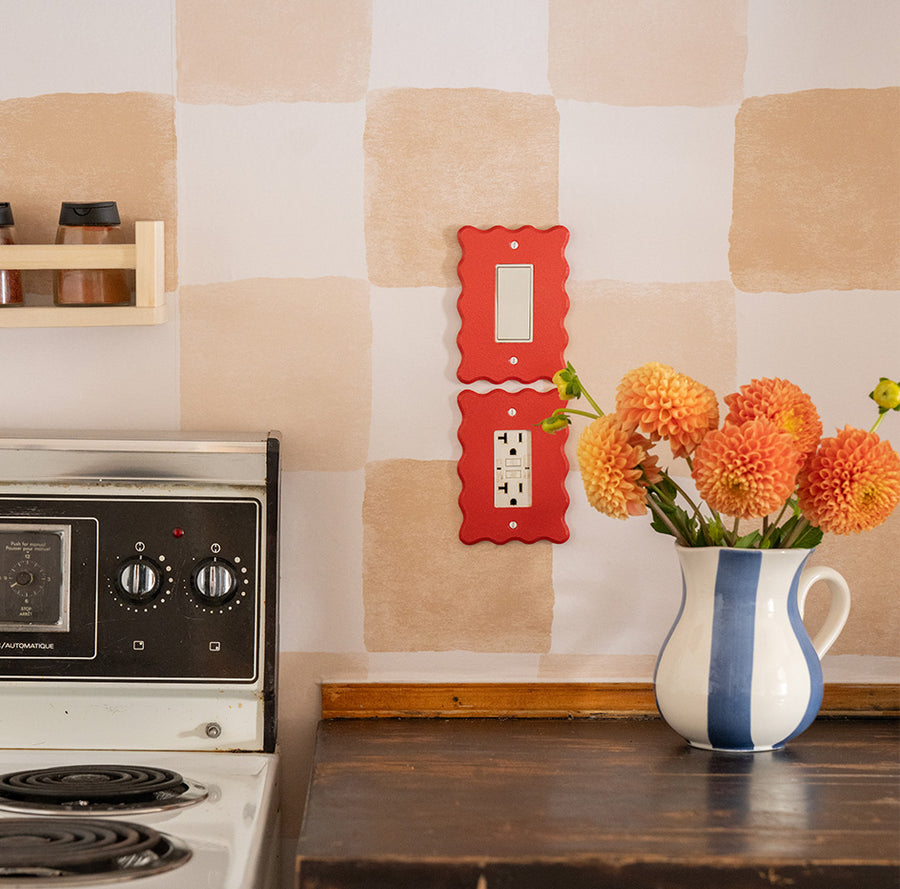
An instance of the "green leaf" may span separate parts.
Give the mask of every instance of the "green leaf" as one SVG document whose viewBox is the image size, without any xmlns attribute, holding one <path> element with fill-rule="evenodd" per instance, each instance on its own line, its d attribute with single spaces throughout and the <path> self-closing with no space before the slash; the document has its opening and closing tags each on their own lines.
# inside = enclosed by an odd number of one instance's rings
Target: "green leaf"
<svg viewBox="0 0 900 889">
<path fill-rule="evenodd" d="M 734 547 L 751 549 L 757 547 L 762 537 L 761 533 L 757 530 L 741 537 L 735 542 Z"/>
<path fill-rule="evenodd" d="M 725 530 L 720 518 L 717 517 L 707 523 L 707 536 L 712 546 L 724 546 L 726 542 Z"/>
<path fill-rule="evenodd" d="M 793 545 L 792 548 L 799 548 L 810 549 L 819 545 L 823 538 L 823 533 L 819 527 L 811 526 L 804 531 Z"/>
<path fill-rule="evenodd" d="M 770 533 L 764 542 L 762 548 L 778 548 L 782 547 L 782 542 L 786 540 L 796 527 L 801 518 L 799 512 L 780 526 L 772 529 Z"/>
<path fill-rule="evenodd" d="M 650 524 L 651 529 L 659 533 L 675 536 L 669 528 L 658 516 L 654 516 L 654 517 Z"/>
<path fill-rule="evenodd" d="M 676 486 L 666 474 L 662 479 L 654 484 L 656 498 L 659 503 L 664 506 L 674 504 L 678 494 L 678 490 Z"/>
<path fill-rule="evenodd" d="M 671 511 L 670 516 L 674 523 L 691 546 L 696 545 L 698 537 L 698 530 L 696 521 L 681 506 L 677 506 Z"/>
</svg>

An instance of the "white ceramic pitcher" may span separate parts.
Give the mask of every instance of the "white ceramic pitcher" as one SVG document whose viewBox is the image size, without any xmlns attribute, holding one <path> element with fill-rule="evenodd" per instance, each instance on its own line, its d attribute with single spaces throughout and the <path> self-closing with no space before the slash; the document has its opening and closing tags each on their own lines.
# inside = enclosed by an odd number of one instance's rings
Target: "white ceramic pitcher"
<svg viewBox="0 0 900 889">
<path fill-rule="evenodd" d="M 694 747 L 738 751 L 765 751 L 780 747 L 809 727 L 822 704 L 823 682 L 820 660 L 842 631 L 850 609 L 850 591 L 842 575 L 827 567 L 803 568 L 813 550 L 795 549 L 755 550 L 713 547 L 676 547 L 683 575 L 682 606 L 658 657 L 654 680 L 657 705 L 665 721 Z M 812 641 L 802 622 L 804 602 L 812 584 L 824 580 L 831 592 L 830 608 L 823 626 Z"/>
</svg>

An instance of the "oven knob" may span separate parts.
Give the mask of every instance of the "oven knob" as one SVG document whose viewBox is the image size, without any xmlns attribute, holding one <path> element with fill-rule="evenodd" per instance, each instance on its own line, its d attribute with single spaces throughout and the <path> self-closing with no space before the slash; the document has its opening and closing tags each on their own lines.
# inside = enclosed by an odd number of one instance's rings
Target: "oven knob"
<svg viewBox="0 0 900 889">
<path fill-rule="evenodd" d="M 197 597 L 206 603 L 216 605 L 221 605 L 228 601 L 234 596 L 238 585 L 237 572 L 233 565 L 223 559 L 211 558 L 203 561 L 196 567 L 192 575 L 192 586 Z"/>
<path fill-rule="evenodd" d="M 138 603 L 146 602 L 155 597 L 160 590 L 162 575 L 161 569 L 153 560 L 143 557 L 135 557 L 126 560 L 118 570 L 116 581 L 118 589 L 128 600 Z"/>
</svg>

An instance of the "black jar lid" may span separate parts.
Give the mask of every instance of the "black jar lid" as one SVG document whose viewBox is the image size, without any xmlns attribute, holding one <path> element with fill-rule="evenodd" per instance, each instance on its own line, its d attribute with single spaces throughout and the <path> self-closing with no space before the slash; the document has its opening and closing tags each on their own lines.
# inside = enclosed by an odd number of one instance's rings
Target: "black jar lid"
<svg viewBox="0 0 900 889">
<path fill-rule="evenodd" d="M 14 225 L 13 213 L 9 202 L 0 202 L 0 226 L 10 226 Z"/>
<path fill-rule="evenodd" d="M 86 203 L 62 202 L 58 225 L 75 226 L 103 226 L 120 225 L 120 220 L 116 201 Z"/>
</svg>

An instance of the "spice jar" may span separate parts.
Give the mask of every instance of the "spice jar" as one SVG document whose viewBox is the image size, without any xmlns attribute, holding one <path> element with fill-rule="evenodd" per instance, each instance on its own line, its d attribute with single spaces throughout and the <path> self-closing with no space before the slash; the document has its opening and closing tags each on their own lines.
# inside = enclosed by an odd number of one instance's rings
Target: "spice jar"
<svg viewBox="0 0 900 889">
<path fill-rule="evenodd" d="M 23 301 L 20 270 L 11 269 L 0 269 L 0 306 L 22 305 Z M 0 245 L 16 244 L 13 214 L 9 202 L 0 202 Z"/>
<path fill-rule="evenodd" d="M 57 305 L 115 305 L 131 303 L 131 292 L 125 270 L 120 269 L 57 270 L 54 285 L 54 300 Z M 62 203 L 56 240 L 56 244 L 69 244 L 90 245 L 123 243 L 119 214 L 115 201 L 88 203 Z"/>
</svg>

